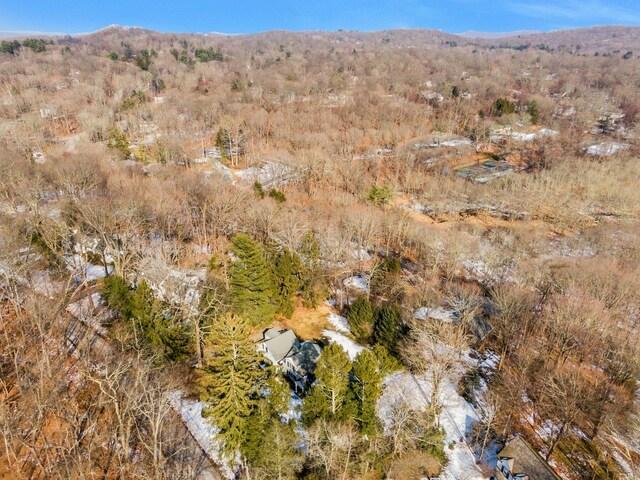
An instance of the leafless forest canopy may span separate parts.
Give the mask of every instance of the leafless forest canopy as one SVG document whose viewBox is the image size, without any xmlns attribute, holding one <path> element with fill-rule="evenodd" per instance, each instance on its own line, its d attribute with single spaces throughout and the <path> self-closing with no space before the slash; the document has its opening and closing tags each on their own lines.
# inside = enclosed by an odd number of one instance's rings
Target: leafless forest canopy
<svg viewBox="0 0 640 480">
<path fill-rule="evenodd" d="M 480 41 L 436 31 L 262 33 L 250 35 L 167 34 L 114 26 L 86 36 L 2 41 L 0 56 L 0 478 L 32 479 L 237 478 L 269 479 L 490 478 L 498 449 L 519 434 L 565 479 L 637 478 L 640 474 L 640 427 L 638 386 L 640 360 L 640 27 L 601 27 Z M 275 326 L 323 348 L 312 385 L 301 397 L 300 415 L 289 420 L 289 383 L 254 350 L 265 328 Z M 218 427 L 217 450 L 204 445 L 179 406 L 198 405 L 196 423 Z M 452 436 L 448 423 L 453 411 L 447 391 L 474 412 Z M 395 383 L 405 378 L 424 387 L 390 400 Z M 346 357 L 345 340 L 362 353 Z"/>
</svg>

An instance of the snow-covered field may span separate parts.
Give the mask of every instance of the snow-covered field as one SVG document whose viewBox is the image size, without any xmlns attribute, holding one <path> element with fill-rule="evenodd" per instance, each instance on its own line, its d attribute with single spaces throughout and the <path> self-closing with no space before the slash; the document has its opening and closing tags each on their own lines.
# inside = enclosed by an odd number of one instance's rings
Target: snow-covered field
<svg viewBox="0 0 640 480">
<path fill-rule="evenodd" d="M 512 132 L 508 135 L 513 139 L 521 141 L 532 141 L 541 138 L 554 136 L 559 135 L 557 131 L 545 128 L 544 128 L 536 132 L 530 133 L 516 132 Z"/>
<path fill-rule="evenodd" d="M 490 139 L 493 143 L 501 140 L 505 137 L 509 137 L 513 139 L 518 141 L 527 142 L 542 138 L 556 136 L 559 132 L 551 129 L 543 128 L 537 131 L 528 133 L 513 131 L 504 130 L 498 131 L 495 134 L 491 135 Z"/>
<path fill-rule="evenodd" d="M 445 147 L 450 147 L 454 148 L 474 144 L 471 140 L 467 138 L 451 138 L 446 140 L 440 141 L 435 141 L 431 143 L 417 143 L 413 146 L 418 149 L 430 148 Z"/>
</svg>

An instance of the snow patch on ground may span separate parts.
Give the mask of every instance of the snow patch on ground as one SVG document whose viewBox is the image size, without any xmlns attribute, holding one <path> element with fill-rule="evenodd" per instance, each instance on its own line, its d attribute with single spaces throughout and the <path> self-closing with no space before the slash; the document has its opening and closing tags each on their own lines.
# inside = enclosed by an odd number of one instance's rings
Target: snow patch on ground
<svg viewBox="0 0 640 480">
<path fill-rule="evenodd" d="M 205 402 L 185 399 L 180 391 L 176 391 L 171 394 L 170 402 L 172 406 L 180 415 L 185 425 L 198 443 L 203 449 L 211 460 L 216 464 L 227 479 L 232 479 L 236 478 L 235 474 L 228 462 L 223 456 L 221 450 L 221 443 L 216 439 L 219 429 L 215 427 L 206 419 L 202 417 L 202 412 L 205 407 Z"/>
<path fill-rule="evenodd" d="M 362 262 L 371 260 L 371 256 L 365 248 L 354 248 L 349 252 L 350 256 L 354 259 Z"/>
<path fill-rule="evenodd" d="M 51 278 L 51 274 L 45 270 L 39 271 L 33 271 L 30 277 L 32 288 L 39 294 L 51 299 L 60 291 L 60 287 L 56 287 L 56 286 Z"/>
<path fill-rule="evenodd" d="M 94 265 L 88 262 L 80 255 L 75 255 L 72 257 L 66 257 L 67 269 L 75 274 L 75 280 L 80 283 L 85 280 L 90 282 L 105 277 L 113 272 L 113 267 L 109 266 L 105 267 L 101 265 Z"/>
<path fill-rule="evenodd" d="M 281 163 L 272 162 L 268 162 L 260 167 L 250 167 L 243 170 L 235 171 L 234 174 L 239 178 L 243 180 L 252 182 L 257 181 L 266 187 L 275 187 L 287 184 L 289 182 L 295 179 L 296 175 L 294 170 L 290 167 Z"/>
<path fill-rule="evenodd" d="M 342 316 L 332 312 L 327 316 L 327 320 L 330 322 L 337 332 L 347 333 L 350 334 L 351 332 L 346 318 Z"/>
<path fill-rule="evenodd" d="M 557 131 L 550 129 L 544 128 L 536 132 L 530 133 L 516 132 L 512 132 L 508 135 L 513 139 L 521 141 L 532 141 L 539 138 L 550 137 L 558 135 Z"/>
<path fill-rule="evenodd" d="M 356 356 L 365 348 L 343 334 L 332 330 L 324 329 L 322 335 L 328 339 L 330 343 L 334 343 L 340 345 L 345 351 L 348 355 L 351 361 L 355 360 Z"/>
<path fill-rule="evenodd" d="M 431 143 L 417 143 L 413 146 L 418 149 L 431 148 L 446 147 L 450 147 L 454 148 L 462 146 L 470 145 L 474 142 L 467 138 L 451 138 L 451 139 L 440 141 L 437 140 Z"/>
<path fill-rule="evenodd" d="M 368 278 L 363 275 L 355 275 L 344 280 L 343 283 L 345 287 L 349 288 L 363 292 L 369 292 Z"/>
<path fill-rule="evenodd" d="M 630 145 L 616 142 L 603 142 L 603 143 L 592 145 L 587 148 L 586 151 L 587 154 L 595 156 L 608 156 L 613 155 L 621 151 L 626 150 Z"/>
<path fill-rule="evenodd" d="M 464 138 L 460 138 L 458 139 L 453 139 L 440 142 L 440 146 L 449 147 L 457 147 L 467 145 L 472 145 L 472 141 L 470 139 Z"/>
</svg>

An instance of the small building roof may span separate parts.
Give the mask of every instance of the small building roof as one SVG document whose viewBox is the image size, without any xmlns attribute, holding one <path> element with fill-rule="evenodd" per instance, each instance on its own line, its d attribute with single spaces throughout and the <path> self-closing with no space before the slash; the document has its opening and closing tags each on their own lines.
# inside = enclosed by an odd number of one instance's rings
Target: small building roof
<svg viewBox="0 0 640 480">
<path fill-rule="evenodd" d="M 515 436 L 498 454 L 498 458 L 507 458 L 513 461 L 511 467 L 511 472 L 513 475 L 522 474 L 526 475 L 529 480 L 560 480 L 560 478 L 552 469 L 544 459 L 520 436 Z"/>
<path fill-rule="evenodd" d="M 289 352 L 295 347 L 298 347 L 299 341 L 292 330 L 285 330 L 279 331 L 276 329 L 272 328 L 265 331 L 263 335 L 264 338 L 263 343 L 271 361 L 278 363 L 288 356 Z"/>
</svg>

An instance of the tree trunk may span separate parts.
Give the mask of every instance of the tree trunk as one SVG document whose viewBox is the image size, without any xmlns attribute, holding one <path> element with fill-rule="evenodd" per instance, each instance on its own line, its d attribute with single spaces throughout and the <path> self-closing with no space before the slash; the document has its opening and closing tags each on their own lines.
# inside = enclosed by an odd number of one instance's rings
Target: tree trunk
<svg viewBox="0 0 640 480">
<path fill-rule="evenodd" d="M 558 433 L 555 437 L 550 447 L 549 451 L 545 457 L 545 460 L 548 461 L 553 452 L 557 446 L 557 445 L 564 435 L 564 432 L 566 428 L 567 424 L 563 423 Z"/>
</svg>

